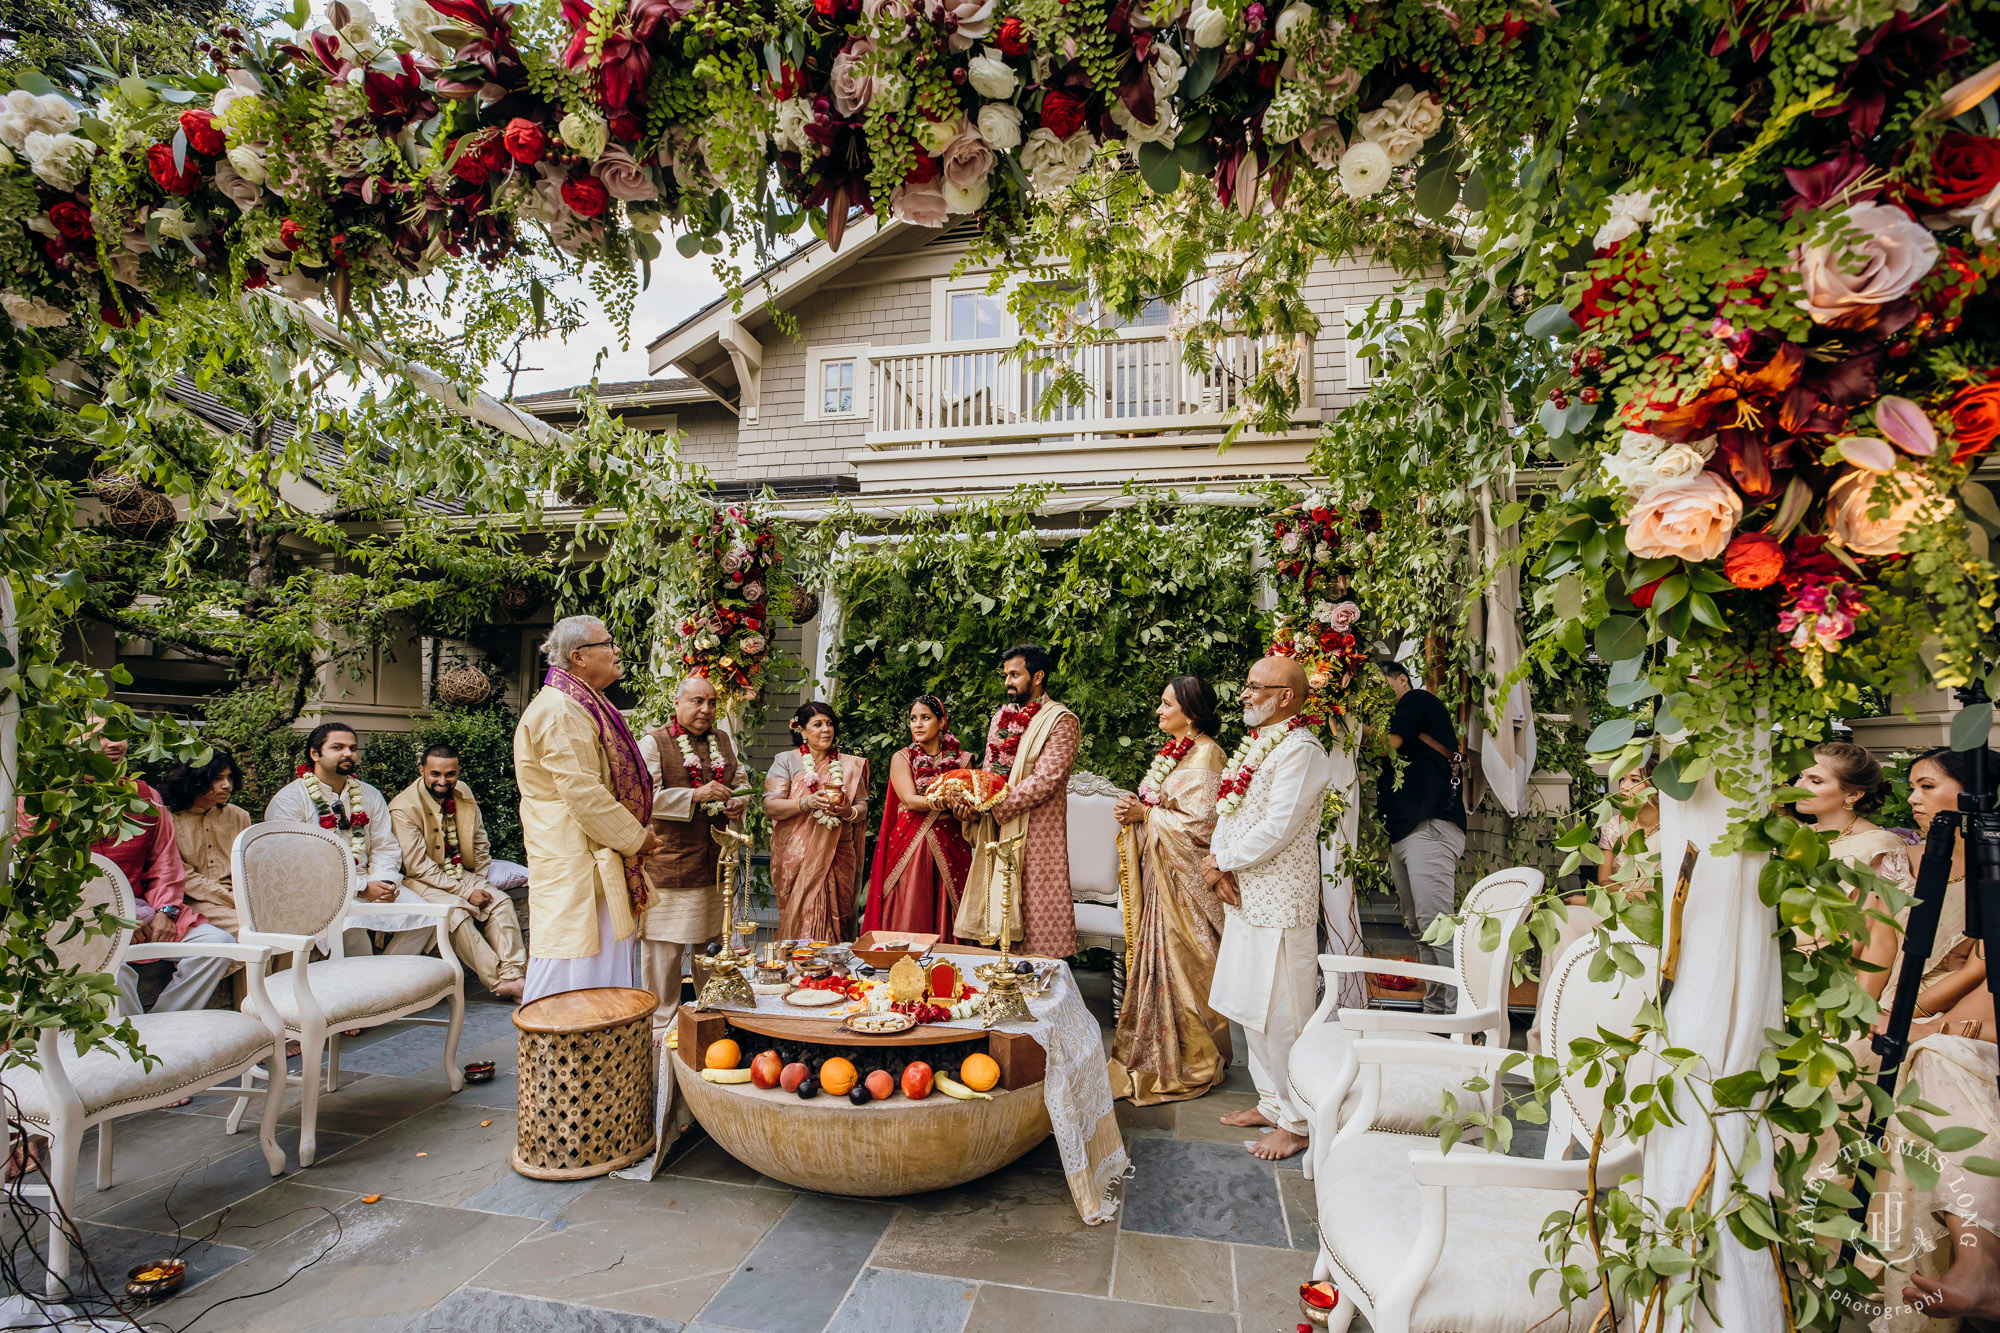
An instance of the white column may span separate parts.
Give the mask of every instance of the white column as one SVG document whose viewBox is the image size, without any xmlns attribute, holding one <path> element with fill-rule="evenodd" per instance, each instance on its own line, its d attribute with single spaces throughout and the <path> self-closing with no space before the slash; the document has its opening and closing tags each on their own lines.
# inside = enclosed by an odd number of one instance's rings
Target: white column
<svg viewBox="0 0 2000 1333">
<path fill-rule="evenodd" d="M 1333 772 L 1329 790 L 1341 793 L 1346 804 L 1335 828 L 1326 835 L 1321 846 L 1321 879 L 1323 904 L 1328 934 L 1328 950 L 1331 954 L 1357 956 L 1366 954 L 1358 919 L 1353 875 L 1348 866 L 1357 839 L 1360 804 L 1360 777 L 1354 751 L 1349 745 L 1337 742 L 1328 750 Z M 1338 983 L 1340 1007 L 1367 1007 L 1365 980 L 1357 974 L 1342 974 Z"/>
</svg>

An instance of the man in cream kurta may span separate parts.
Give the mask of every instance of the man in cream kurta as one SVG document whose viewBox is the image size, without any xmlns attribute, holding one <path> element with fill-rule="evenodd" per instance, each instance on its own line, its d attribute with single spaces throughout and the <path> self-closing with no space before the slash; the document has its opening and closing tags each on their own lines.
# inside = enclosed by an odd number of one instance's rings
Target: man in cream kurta
<svg viewBox="0 0 2000 1333">
<path fill-rule="evenodd" d="M 634 985 L 634 908 L 627 862 L 657 849 L 657 839 L 619 796 L 627 759 L 621 748 L 630 743 L 629 764 L 639 765 L 636 748 L 602 691 L 623 674 L 619 651 L 605 626 L 593 616 L 573 616 L 556 623 L 543 647 L 550 664 L 550 679 L 524 710 L 513 744 L 529 873 L 530 958 L 522 1002 L 573 989 Z"/>
<path fill-rule="evenodd" d="M 487 989 L 500 999 L 519 1000 L 528 958 L 512 900 L 489 882 L 490 844 L 481 809 L 468 786 L 459 779 L 460 757 L 449 745 L 432 745 L 422 757 L 419 777 L 389 803 L 392 826 L 402 854 L 404 883 L 429 902 L 454 908 L 446 924 L 454 951 Z"/>
<path fill-rule="evenodd" d="M 1320 907 L 1319 823 L 1324 792 L 1331 778 L 1331 761 L 1309 726 L 1291 726 L 1306 703 L 1306 678 L 1296 659 L 1274 655 L 1253 665 L 1244 692 L 1244 721 L 1263 738 L 1278 730 L 1280 738 L 1258 761 L 1238 807 L 1225 797 L 1205 871 L 1225 903 L 1225 925 L 1209 1001 L 1211 1008 L 1245 1027 L 1251 1076 L 1260 1097 L 1256 1109 L 1221 1116 L 1223 1124 L 1269 1129 L 1249 1150 L 1264 1160 L 1280 1160 L 1299 1153 L 1307 1144 L 1308 1119 L 1291 1095 L 1288 1054 L 1315 1006 L 1316 925 Z M 1225 783 L 1239 777 L 1239 768 L 1225 770 Z"/>
</svg>

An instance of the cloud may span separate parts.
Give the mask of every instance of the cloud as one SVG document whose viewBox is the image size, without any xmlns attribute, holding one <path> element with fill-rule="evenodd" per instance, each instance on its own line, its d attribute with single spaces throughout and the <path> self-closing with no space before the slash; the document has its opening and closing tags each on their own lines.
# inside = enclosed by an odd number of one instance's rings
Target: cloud
<svg viewBox="0 0 2000 1333">
<path fill-rule="evenodd" d="M 685 260 L 670 246 L 652 266 L 651 283 L 638 294 L 629 328 L 629 346 L 621 346 L 626 337 L 583 281 L 570 279 L 556 289 L 562 297 L 578 302 L 589 314 L 588 322 L 566 340 L 554 337 L 529 340 L 524 346 L 523 365 L 529 367 L 513 382 L 516 396 L 583 385 L 595 375 L 602 383 L 650 378 L 645 345 L 724 293 L 707 257 Z M 498 397 L 508 388 L 507 370 L 496 365 L 490 369 L 483 387 Z M 676 374 L 670 369 L 662 372 L 662 379 Z"/>
</svg>

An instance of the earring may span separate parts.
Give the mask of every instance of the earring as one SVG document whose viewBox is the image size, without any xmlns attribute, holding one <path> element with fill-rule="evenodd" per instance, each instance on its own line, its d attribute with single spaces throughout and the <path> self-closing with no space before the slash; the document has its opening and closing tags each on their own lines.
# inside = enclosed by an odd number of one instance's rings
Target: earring
<svg viewBox="0 0 2000 1333">
<path fill-rule="evenodd" d="M 1856 802 L 1856 798 L 1848 798 L 1844 804 L 1844 808 L 1850 811 L 1854 809 Z"/>
</svg>

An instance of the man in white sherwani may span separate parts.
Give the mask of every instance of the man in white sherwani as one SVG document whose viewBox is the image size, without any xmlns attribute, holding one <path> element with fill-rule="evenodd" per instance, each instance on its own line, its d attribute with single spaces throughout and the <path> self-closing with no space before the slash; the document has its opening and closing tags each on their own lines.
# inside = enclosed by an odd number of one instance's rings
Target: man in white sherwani
<svg viewBox="0 0 2000 1333">
<path fill-rule="evenodd" d="M 1332 770 L 1327 753 L 1300 714 L 1307 700 L 1306 675 L 1296 659 L 1271 655 L 1252 666 L 1244 691 L 1244 722 L 1254 731 L 1244 766 L 1226 769 L 1224 793 L 1205 871 L 1225 905 L 1225 922 L 1209 1003 L 1215 1011 L 1244 1026 L 1251 1074 L 1260 1099 L 1257 1108 L 1221 1116 L 1222 1124 L 1269 1130 L 1248 1151 L 1271 1162 L 1295 1155 L 1307 1146 L 1308 1116 L 1293 1100 L 1288 1073 L 1289 1053 L 1315 1005 L 1316 925 L 1321 905 L 1319 817 Z"/>
</svg>

